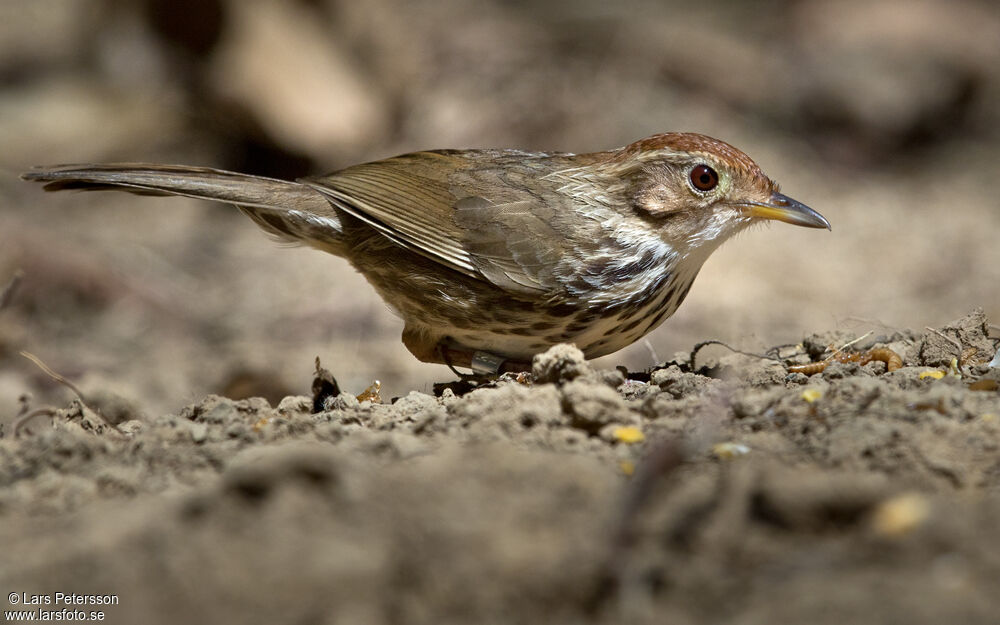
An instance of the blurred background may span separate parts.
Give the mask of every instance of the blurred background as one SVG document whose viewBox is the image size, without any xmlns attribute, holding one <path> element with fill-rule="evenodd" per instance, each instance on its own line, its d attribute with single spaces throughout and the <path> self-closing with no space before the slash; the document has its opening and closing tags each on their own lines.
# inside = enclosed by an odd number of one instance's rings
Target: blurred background
<svg viewBox="0 0 1000 625">
<path fill-rule="evenodd" d="M 613 148 L 661 131 L 698 131 L 726 140 L 750 154 L 787 194 L 821 211 L 833 225 L 832 233 L 776 224 L 741 236 L 710 258 L 681 310 L 644 341 L 598 362 L 642 369 L 709 338 L 748 350 L 797 341 L 810 332 L 837 328 L 863 332 L 943 324 L 978 306 L 1000 319 L 1000 199 L 1000 10 L 995 0 L 775 0 L 758 2 L 444 1 L 365 0 L 0 0 L 0 286 L 23 269 L 21 286 L 0 316 L 0 419 L 14 415 L 21 394 L 62 405 L 71 395 L 18 354 L 29 350 L 86 391 L 108 389 L 137 400 L 147 411 L 174 411 L 210 392 L 233 396 L 307 394 L 315 355 L 355 394 L 379 378 L 386 398 L 453 378 L 444 367 L 416 362 L 399 342 L 401 324 L 344 261 L 309 249 L 280 249 L 232 207 L 182 199 L 144 198 L 117 193 L 46 194 L 16 177 L 33 165 L 101 161 L 176 162 L 292 178 L 424 148 L 505 147 L 582 152 Z"/>
</svg>

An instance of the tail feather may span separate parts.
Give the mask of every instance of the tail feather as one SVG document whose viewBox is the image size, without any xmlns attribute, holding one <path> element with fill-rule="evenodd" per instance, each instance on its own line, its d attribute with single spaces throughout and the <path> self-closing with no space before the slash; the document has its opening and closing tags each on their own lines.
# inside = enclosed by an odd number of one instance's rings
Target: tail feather
<svg viewBox="0 0 1000 625">
<path fill-rule="evenodd" d="M 46 191 L 69 190 L 119 190 L 144 195 L 175 195 L 235 204 L 263 229 L 283 240 L 306 244 L 337 253 L 342 233 L 342 221 L 337 209 L 318 191 L 301 183 L 199 167 L 141 164 L 60 165 L 36 170 L 21 175 L 24 180 L 43 183 Z"/>
</svg>

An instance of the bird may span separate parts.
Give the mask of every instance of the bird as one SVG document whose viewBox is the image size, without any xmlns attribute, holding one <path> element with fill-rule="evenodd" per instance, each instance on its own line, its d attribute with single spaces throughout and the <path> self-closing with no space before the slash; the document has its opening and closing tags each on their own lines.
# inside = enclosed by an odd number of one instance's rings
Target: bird
<svg viewBox="0 0 1000 625">
<path fill-rule="evenodd" d="M 754 224 L 775 220 L 803 227 L 831 229 L 823 215 L 784 194 L 749 156 L 726 142 L 698 133 L 668 132 L 644 138 L 620 148 L 590 153 L 543 152 L 508 149 L 429 150 L 351 166 L 329 174 L 290 181 L 203 167 L 153 164 L 95 164 L 40 167 L 21 175 L 24 180 L 43 183 L 46 190 L 123 190 L 145 195 L 174 195 L 233 204 L 276 239 L 312 247 L 345 258 L 403 320 L 402 342 L 418 360 L 472 370 L 478 374 L 529 371 L 533 356 L 558 343 L 574 343 L 588 360 L 618 351 L 654 330 L 680 307 L 706 259 L 726 240 Z"/>
</svg>

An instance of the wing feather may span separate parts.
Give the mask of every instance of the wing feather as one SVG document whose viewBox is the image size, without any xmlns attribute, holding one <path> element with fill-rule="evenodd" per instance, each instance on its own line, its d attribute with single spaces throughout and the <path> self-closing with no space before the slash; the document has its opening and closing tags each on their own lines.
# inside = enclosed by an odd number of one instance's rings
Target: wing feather
<svg viewBox="0 0 1000 625">
<path fill-rule="evenodd" d="M 567 230 L 561 225 L 560 210 L 568 211 L 570 200 L 542 177 L 546 170 L 559 168 L 562 155 L 493 150 L 489 151 L 448 151 L 415 153 L 381 161 L 354 166 L 329 175 L 302 181 L 329 197 L 339 208 L 367 223 L 393 241 L 471 277 L 487 281 L 513 293 L 538 295 L 554 289 L 551 269 L 567 250 Z M 525 160 L 536 159 L 530 168 L 524 164 Z M 530 187 L 522 182 L 535 181 Z"/>
</svg>

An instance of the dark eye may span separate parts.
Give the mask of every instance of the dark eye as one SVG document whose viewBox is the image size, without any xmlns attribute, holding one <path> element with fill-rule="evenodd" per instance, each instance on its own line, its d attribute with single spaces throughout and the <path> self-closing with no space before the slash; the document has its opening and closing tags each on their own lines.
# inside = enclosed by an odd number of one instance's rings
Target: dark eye
<svg viewBox="0 0 1000 625">
<path fill-rule="evenodd" d="M 703 164 L 698 164 L 690 171 L 690 180 L 692 184 L 697 190 L 704 191 L 709 191 L 713 189 L 717 186 L 719 180 L 716 171 L 707 165 Z"/>
</svg>

